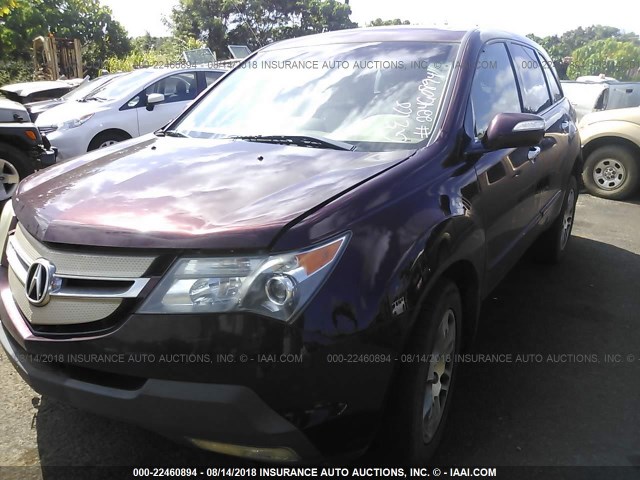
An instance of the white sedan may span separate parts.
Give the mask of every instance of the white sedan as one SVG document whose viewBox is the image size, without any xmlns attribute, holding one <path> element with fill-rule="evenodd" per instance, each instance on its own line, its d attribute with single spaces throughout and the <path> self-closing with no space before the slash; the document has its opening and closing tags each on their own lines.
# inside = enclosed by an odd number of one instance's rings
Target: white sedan
<svg viewBox="0 0 640 480">
<path fill-rule="evenodd" d="M 196 67 L 185 69 L 161 69 L 151 68 L 138 70 L 116 79 L 95 91 L 82 101 L 65 103 L 42 113 L 36 120 L 36 125 L 48 138 L 53 146 L 58 147 L 58 160 L 64 160 L 135 137 L 155 131 L 180 114 L 193 99 L 226 72 L 225 70 Z"/>
</svg>

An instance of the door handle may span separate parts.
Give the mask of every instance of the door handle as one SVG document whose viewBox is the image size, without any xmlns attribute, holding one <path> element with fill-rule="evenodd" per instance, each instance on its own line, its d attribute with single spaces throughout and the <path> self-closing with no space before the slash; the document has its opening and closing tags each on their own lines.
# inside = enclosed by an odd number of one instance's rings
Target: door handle
<svg viewBox="0 0 640 480">
<path fill-rule="evenodd" d="M 541 148 L 537 146 L 535 146 L 530 149 L 528 153 L 528 159 L 532 162 L 536 161 L 535 160 L 541 152 Z"/>
<path fill-rule="evenodd" d="M 568 121 L 563 121 L 561 124 L 561 129 L 563 133 L 568 133 L 569 131 L 570 126 L 570 122 Z"/>
</svg>

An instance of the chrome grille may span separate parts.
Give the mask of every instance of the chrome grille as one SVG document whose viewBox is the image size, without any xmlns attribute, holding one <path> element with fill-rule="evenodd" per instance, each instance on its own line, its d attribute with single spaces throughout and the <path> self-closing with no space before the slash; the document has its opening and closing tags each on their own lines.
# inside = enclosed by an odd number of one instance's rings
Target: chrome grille
<svg viewBox="0 0 640 480">
<path fill-rule="evenodd" d="M 14 234 L 10 235 L 6 250 L 6 256 L 9 266 L 9 282 L 12 294 L 23 315 L 34 325 L 72 325 L 92 322 L 104 319 L 116 311 L 124 299 L 138 297 L 150 278 L 142 277 L 156 258 L 151 256 L 116 255 L 77 253 L 52 249 L 36 240 L 18 223 Z M 44 258 L 55 266 L 49 302 L 42 306 L 32 305 L 27 297 L 25 286 L 30 265 L 40 258 Z"/>
</svg>

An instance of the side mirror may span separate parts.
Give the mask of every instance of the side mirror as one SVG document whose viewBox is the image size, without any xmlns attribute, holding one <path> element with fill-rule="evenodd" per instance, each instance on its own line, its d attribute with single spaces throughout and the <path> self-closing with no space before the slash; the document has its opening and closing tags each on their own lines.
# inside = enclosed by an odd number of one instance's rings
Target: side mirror
<svg viewBox="0 0 640 480">
<path fill-rule="evenodd" d="M 165 101 L 165 96 L 162 94 L 157 93 L 153 93 L 148 95 L 147 96 L 147 107 L 146 107 L 148 111 L 152 111 L 154 109 L 155 105 L 161 103 Z"/>
<path fill-rule="evenodd" d="M 524 113 L 499 113 L 493 118 L 488 127 L 482 140 L 484 147 L 490 150 L 496 150 L 504 148 L 530 147 L 538 144 L 543 138 L 545 134 L 545 122 L 543 118 L 537 115 Z"/>
</svg>

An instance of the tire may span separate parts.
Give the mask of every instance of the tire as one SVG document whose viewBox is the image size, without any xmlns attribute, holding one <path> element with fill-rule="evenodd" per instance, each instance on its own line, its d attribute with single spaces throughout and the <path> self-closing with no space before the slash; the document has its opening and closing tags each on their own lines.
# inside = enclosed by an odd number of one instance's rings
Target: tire
<svg viewBox="0 0 640 480">
<path fill-rule="evenodd" d="M 640 159 L 635 158 L 631 150 L 623 146 L 612 145 L 598 148 L 589 155 L 585 163 L 582 179 L 585 187 L 590 194 L 607 199 L 620 200 L 627 198 L 637 190 L 640 179 Z"/>
<path fill-rule="evenodd" d="M 539 237 L 534 245 L 533 251 L 536 261 L 547 264 L 557 264 L 563 259 L 571 238 L 571 234 L 574 222 L 576 206 L 579 193 L 578 181 L 576 177 L 571 176 L 565 192 L 563 204 L 560 213 L 551 226 Z"/>
<path fill-rule="evenodd" d="M 96 150 L 100 148 L 104 148 L 131 138 L 127 135 L 123 133 L 111 131 L 106 131 L 108 132 L 103 132 L 95 136 L 88 146 L 88 151 Z"/>
<path fill-rule="evenodd" d="M 455 357 L 460 351 L 462 332 L 462 303 L 459 290 L 451 280 L 444 279 L 439 281 L 429 296 L 412 332 L 405 358 L 391 392 L 386 418 L 377 444 L 381 449 L 375 449 L 378 461 L 382 458 L 391 464 L 424 466 L 433 455 L 441 440 L 450 408 L 457 370 Z M 440 400 L 439 419 L 433 417 L 436 397 Z M 429 406 L 432 410 L 429 416 Z"/>
<path fill-rule="evenodd" d="M 11 145 L 0 143 L 0 202 L 8 199 L 14 194 L 20 181 L 35 171 L 28 156 L 23 152 Z"/>
</svg>

